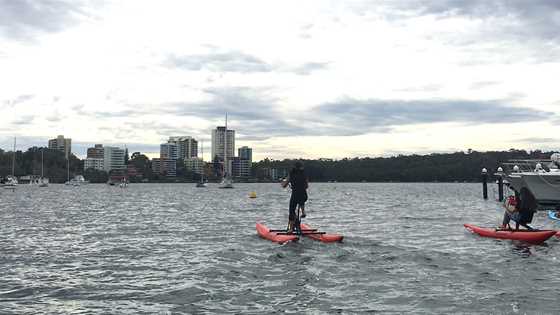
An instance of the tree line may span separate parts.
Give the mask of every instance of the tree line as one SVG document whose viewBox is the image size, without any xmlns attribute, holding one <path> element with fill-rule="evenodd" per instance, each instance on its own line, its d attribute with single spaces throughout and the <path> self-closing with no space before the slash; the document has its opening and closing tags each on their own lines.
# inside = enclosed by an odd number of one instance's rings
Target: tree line
<svg viewBox="0 0 560 315">
<path fill-rule="evenodd" d="M 425 155 L 400 155 L 391 157 L 361 158 L 346 158 L 338 160 L 328 159 L 299 159 L 304 165 L 307 175 L 311 181 L 319 182 L 326 181 L 351 182 L 445 182 L 465 181 L 470 182 L 480 181 L 482 167 L 486 168 L 490 174 L 495 172 L 501 163 L 514 159 L 549 159 L 552 152 L 545 152 L 538 150 L 528 152 L 524 150 L 511 149 L 507 151 L 495 151 L 479 152 L 475 151 L 448 153 L 436 153 Z M 296 160 L 272 160 L 268 158 L 253 164 L 256 175 L 263 174 L 262 170 L 273 168 L 291 170 Z"/>
<path fill-rule="evenodd" d="M 448 153 L 436 153 L 425 155 L 400 155 L 391 157 L 328 159 L 297 159 L 303 162 L 307 175 L 311 181 L 366 182 L 444 182 L 465 181 L 470 182 L 479 181 L 482 167 L 487 168 L 491 174 L 495 172 L 500 163 L 513 159 L 548 159 L 553 152 L 533 151 L 511 149 L 507 151 L 493 151 L 481 152 L 475 151 Z M 72 154 L 67 162 L 63 152 L 45 148 L 33 147 L 24 152 L 16 150 L 14 171 L 16 176 L 41 175 L 41 150 L 44 156 L 43 161 L 44 176 L 54 183 L 62 183 L 76 175 L 83 175 L 88 181 L 102 183 L 106 182 L 109 176 L 106 172 L 92 169 L 84 170 L 84 162 Z M 198 179 L 198 175 L 188 171 L 184 168 L 183 163 L 178 163 L 176 178 L 170 179 L 163 175 L 152 172 L 150 158 L 136 151 L 127 162 L 136 168 L 142 177 L 130 178 L 132 182 L 144 179 L 151 181 L 192 181 Z M 253 176 L 258 180 L 269 180 L 270 169 L 290 171 L 296 159 L 273 160 L 267 158 L 261 161 L 253 163 Z M 12 162 L 13 152 L 0 150 L 0 177 L 5 177 L 12 174 Z"/>
</svg>

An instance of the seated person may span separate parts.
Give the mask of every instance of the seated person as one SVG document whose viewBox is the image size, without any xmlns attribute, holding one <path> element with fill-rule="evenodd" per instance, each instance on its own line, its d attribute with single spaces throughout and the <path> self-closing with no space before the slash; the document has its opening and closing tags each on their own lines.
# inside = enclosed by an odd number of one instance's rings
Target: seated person
<svg viewBox="0 0 560 315">
<path fill-rule="evenodd" d="M 527 188 L 523 187 L 518 195 L 509 197 L 506 202 L 506 212 L 505 210 L 503 221 L 499 229 L 512 229 L 509 225 L 510 220 L 516 221 L 516 230 L 519 229 L 519 225 L 526 227 L 528 229 L 532 229 L 528 224 L 532 222 L 533 216 L 538 206 L 537 202 L 534 196 Z"/>
</svg>

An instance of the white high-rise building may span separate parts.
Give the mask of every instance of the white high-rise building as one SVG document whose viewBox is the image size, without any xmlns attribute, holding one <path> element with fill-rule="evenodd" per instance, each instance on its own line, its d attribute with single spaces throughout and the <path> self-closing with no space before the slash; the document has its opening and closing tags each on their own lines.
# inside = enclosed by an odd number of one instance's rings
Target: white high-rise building
<svg viewBox="0 0 560 315">
<path fill-rule="evenodd" d="M 227 129 L 227 146 L 226 150 L 224 150 L 225 136 L 225 127 L 220 126 L 215 129 L 212 132 L 211 138 L 212 142 L 211 152 L 212 154 L 211 159 L 214 160 L 216 156 L 220 161 L 224 161 L 224 151 L 228 153 L 227 154 L 227 159 L 230 160 L 235 156 L 235 130 Z"/>
<path fill-rule="evenodd" d="M 106 172 L 110 172 L 112 170 L 117 169 L 121 170 L 126 169 L 125 160 L 125 149 L 117 147 L 110 147 L 106 146 L 103 151 L 104 155 L 103 167 Z"/>
<path fill-rule="evenodd" d="M 184 160 L 192 158 L 197 157 L 198 153 L 198 144 L 197 140 L 189 136 L 174 136 L 169 138 L 168 143 L 177 145 L 177 155 L 178 159 L 182 159 Z"/>
</svg>

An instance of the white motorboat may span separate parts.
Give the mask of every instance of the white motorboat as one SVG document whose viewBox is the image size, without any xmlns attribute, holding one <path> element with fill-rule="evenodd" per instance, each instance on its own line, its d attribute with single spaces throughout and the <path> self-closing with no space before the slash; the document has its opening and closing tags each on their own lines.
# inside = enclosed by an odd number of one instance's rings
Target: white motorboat
<svg viewBox="0 0 560 315">
<path fill-rule="evenodd" d="M 560 154 L 554 153 L 549 160 L 513 160 L 506 163 L 503 163 L 507 170 L 501 174 L 508 183 L 508 186 L 512 188 L 519 193 L 521 188 L 525 187 L 531 191 L 541 208 L 553 208 L 560 207 Z M 513 166 L 511 170 L 506 166 Z"/>
</svg>

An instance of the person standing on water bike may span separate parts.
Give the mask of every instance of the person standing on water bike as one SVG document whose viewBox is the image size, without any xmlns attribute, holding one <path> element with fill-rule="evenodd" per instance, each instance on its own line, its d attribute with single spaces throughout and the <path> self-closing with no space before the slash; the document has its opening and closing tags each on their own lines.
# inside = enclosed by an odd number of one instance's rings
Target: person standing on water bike
<svg viewBox="0 0 560 315">
<path fill-rule="evenodd" d="M 299 226 L 300 225 L 299 218 L 296 214 L 296 208 L 299 207 L 302 211 L 301 218 L 305 218 L 305 203 L 308 198 L 307 192 L 308 184 L 308 180 L 302 163 L 298 161 L 294 165 L 287 178 L 284 179 L 281 184 L 283 188 L 286 188 L 289 184 L 292 190 L 289 206 L 289 213 L 288 232 L 293 232 L 294 228 L 300 229 Z"/>
</svg>

